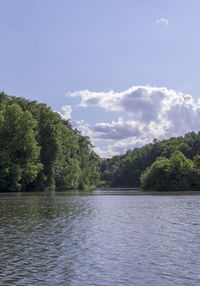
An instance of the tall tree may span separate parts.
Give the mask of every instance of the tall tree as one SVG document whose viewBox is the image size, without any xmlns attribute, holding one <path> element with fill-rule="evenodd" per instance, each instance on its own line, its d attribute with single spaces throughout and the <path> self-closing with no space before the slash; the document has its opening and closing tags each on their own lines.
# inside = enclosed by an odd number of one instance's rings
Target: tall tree
<svg viewBox="0 0 200 286">
<path fill-rule="evenodd" d="M 2 175 L 4 179 L 0 181 L 0 190 L 21 190 L 28 184 L 32 182 L 37 176 L 43 166 L 39 161 L 40 152 L 40 148 L 37 143 L 36 138 L 36 132 L 35 130 L 37 123 L 33 118 L 29 111 L 23 111 L 19 105 L 15 104 L 10 104 L 12 105 L 8 105 L 4 113 L 4 116 L 2 128 L 0 130 L 0 135 L 3 139 L 0 143 L 1 163 Z"/>
</svg>

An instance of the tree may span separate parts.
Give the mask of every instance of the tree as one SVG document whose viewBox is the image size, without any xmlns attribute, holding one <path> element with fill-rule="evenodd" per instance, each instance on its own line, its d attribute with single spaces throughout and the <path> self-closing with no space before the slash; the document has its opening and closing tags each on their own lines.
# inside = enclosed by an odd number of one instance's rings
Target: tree
<svg viewBox="0 0 200 286">
<path fill-rule="evenodd" d="M 36 138 L 36 133 L 35 129 L 37 124 L 33 118 L 29 111 L 22 111 L 19 105 L 15 104 L 7 105 L 7 108 L 4 113 L 4 118 L 2 127 L 0 131 L 1 138 L 5 138 L 0 142 L 1 166 L 1 177 L 4 177 L 0 182 L 0 190 L 22 190 L 30 183 L 36 178 L 43 166 L 39 161 L 40 152 L 40 148 L 37 143 Z"/>
<path fill-rule="evenodd" d="M 160 157 L 149 167 L 142 173 L 140 180 L 141 182 L 141 186 L 146 189 L 162 190 L 166 190 L 168 189 L 169 175 L 169 169 L 170 163 L 169 159 L 161 157 Z"/>
<path fill-rule="evenodd" d="M 192 161 L 186 158 L 181 151 L 176 151 L 171 155 L 170 159 L 164 158 L 159 158 L 148 168 L 146 170 L 141 176 L 141 186 L 146 189 L 150 189 L 162 191 L 165 190 L 173 191 L 180 190 L 189 190 L 192 185 L 191 174 L 193 170 L 193 166 Z"/>
</svg>

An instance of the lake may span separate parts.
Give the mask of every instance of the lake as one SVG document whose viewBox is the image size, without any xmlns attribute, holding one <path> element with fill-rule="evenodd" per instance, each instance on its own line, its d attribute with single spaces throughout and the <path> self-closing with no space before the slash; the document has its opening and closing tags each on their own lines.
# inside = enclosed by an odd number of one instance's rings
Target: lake
<svg viewBox="0 0 200 286">
<path fill-rule="evenodd" d="M 180 193 L 172 195 L 168 194 L 143 193 L 139 195 L 137 190 L 96 190 L 92 192 L 70 192 L 66 193 L 62 192 L 54 194 L 44 193 L 34 193 L 0 194 L 0 285 L 6 286 L 11 285 L 22 285 L 53 286 L 57 285 L 102 286 L 130 285 L 134 286 L 200 285 L 200 195 L 196 193 Z"/>
</svg>

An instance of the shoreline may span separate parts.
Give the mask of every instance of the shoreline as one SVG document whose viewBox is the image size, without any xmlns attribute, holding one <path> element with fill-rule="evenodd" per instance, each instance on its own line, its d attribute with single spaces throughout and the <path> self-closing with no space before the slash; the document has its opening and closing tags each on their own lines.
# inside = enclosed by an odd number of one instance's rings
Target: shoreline
<svg viewBox="0 0 200 286">
<path fill-rule="evenodd" d="M 135 196 L 142 195 L 171 195 L 175 196 L 188 195 L 200 195 L 200 189 L 198 190 L 191 190 L 169 191 L 162 191 L 146 190 L 139 188 L 94 188 L 96 189 L 78 190 L 69 190 L 45 191 L 19 191 L 21 192 L 13 191 L 2 191 L 1 190 L 0 195 L 17 195 L 21 196 L 26 195 L 68 195 L 72 196 L 74 195 L 76 196 L 89 195 L 93 196 L 98 195 L 132 195 L 137 195 Z"/>
</svg>

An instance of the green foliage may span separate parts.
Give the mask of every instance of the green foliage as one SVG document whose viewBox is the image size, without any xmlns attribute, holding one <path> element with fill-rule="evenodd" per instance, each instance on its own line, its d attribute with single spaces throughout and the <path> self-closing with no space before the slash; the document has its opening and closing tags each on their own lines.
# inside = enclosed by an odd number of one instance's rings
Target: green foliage
<svg viewBox="0 0 200 286">
<path fill-rule="evenodd" d="M 39 104 L 35 101 L 29 101 L 21 98 L 10 97 L 0 92 L 0 134 L 1 138 L 0 145 L 0 191 L 11 191 L 28 190 L 63 189 L 86 188 L 99 183 L 99 172 L 100 158 L 93 152 L 89 138 L 82 136 L 78 130 L 73 130 L 69 121 L 63 120 L 58 113 L 54 112 L 44 104 Z"/>
<path fill-rule="evenodd" d="M 150 167 L 146 169 L 146 171 L 142 173 L 141 178 L 141 186 L 146 189 L 150 189 L 162 191 L 170 190 L 173 191 L 196 189 L 200 187 L 199 183 L 200 177 L 199 178 L 200 170 L 200 155 L 196 156 L 193 162 L 185 157 L 181 151 L 175 151 L 169 159 L 165 158 L 158 158 Z"/>
<path fill-rule="evenodd" d="M 44 190 L 86 188 L 105 182 L 105 185 L 115 187 L 137 187 L 141 185 L 145 188 L 160 190 L 195 189 L 200 189 L 200 133 L 191 132 L 182 137 L 172 138 L 161 141 L 154 140 L 153 143 L 145 145 L 141 148 L 136 148 L 122 156 L 115 156 L 109 159 L 100 160 L 98 156 L 92 149 L 93 147 L 89 138 L 84 136 L 77 129 L 73 130 L 70 122 L 62 119 L 58 113 L 52 111 L 49 107 L 44 104 L 39 104 L 35 101 L 29 101 L 22 98 L 11 97 L 1 92 L 0 95 L 0 191 L 39 190 Z"/>
<path fill-rule="evenodd" d="M 184 156 L 182 152 L 176 151 L 171 155 L 170 159 L 164 158 L 159 158 L 148 168 L 146 170 L 141 176 L 141 186 L 146 189 L 151 189 L 163 191 L 164 190 L 186 190 L 190 189 L 191 185 L 191 180 L 190 175 L 192 171 L 193 166 L 191 161 Z"/>
<path fill-rule="evenodd" d="M 193 159 L 198 161 L 198 159 L 194 159 L 196 155 L 200 155 L 200 133 L 191 132 L 182 137 L 172 138 L 160 141 L 154 140 L 154 142 L 146 145 L 140 148 L 136 148 L 128 151 L 125 155 L 121 156 L 116 156 L 115 161 L 113 158 L 104 160 L 101 167 L 101 179 L 106 181 L 110 186 L 117 187 L 140 187 L 140 177 L 143 172 L 148 168 L 160 157 L 164 158 L 169 159 L 172 154 L 176 151 L 182 152 L 184 156 L 188 159 L 193 160 Z M 197 169 L 191 171 L 190 177 L 193 177 L 194 183 L 193 181 L 192 187 L 199 188 L 200 185 L 197 185 L 198 178 L 197 177 Z M 164 161 L 155 164 L 154 166 L 155 170 L 151 172 L 159 172 L 159 168 L 157 168 L 160 164 L 164 164 Z M 163 173 L 162 177 L 163 183 L 165 180 L 166 173 Z M 175 180 L 172 175 L 171 180 Z M 176 174 L 176 167 L 174 171 Z"/>
<path fill-rule="evenodd" d="M 37 143 L 36 138 L 36 132 L 35 130 L 37 123 L 33 118 L 29 111 L 23 111 L 19 105 L 15 104 L 10 104 L 4 110 L 1 128 L 0 129 L 0 135 L 2 139 L 0 143 L 0 177 L 2 178 L 0 181 L 0 190 L 23 190 L 26 184 L 32 183 L 37 176 L 43 166 L 39 161 L 40 152 L 40 148 Z"/>
<path fill-rule="evenodd" d="M 114 179 L 115 181 L 115 176 L 117 176 L 118 169 L 119 171 L 120 169 L 121 161 L 121 157 L 119 156 L 113 156 L 112 158 L 108 159 L 106 159 L 102 160 L 100 168 L 101 176 L 101 181 L 106 182 L 106 185 L 109 186 L 115 186 Z"/>
<path fill-rule="evenodd" d="M 162 190 L 166 190 L 168 187 L 169 175 L 168 171 L 170 166 L 170 162 L 169 159 L 168 159 L 160 157 L 150 166 L 152 167 L 148 167 L 145 172 L 142 173 L 141 178 L 141 185 L 143 188 L 150 189 L 154 188 L 153 189 L 157 190 L 161 189 Z"/>
</svg>

